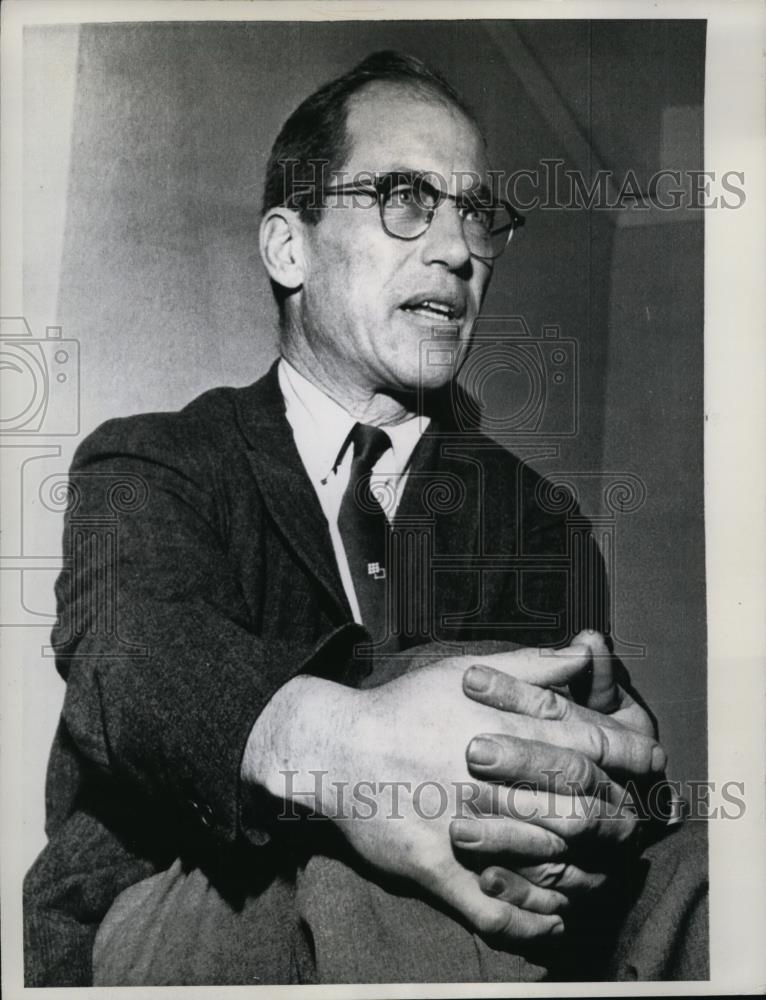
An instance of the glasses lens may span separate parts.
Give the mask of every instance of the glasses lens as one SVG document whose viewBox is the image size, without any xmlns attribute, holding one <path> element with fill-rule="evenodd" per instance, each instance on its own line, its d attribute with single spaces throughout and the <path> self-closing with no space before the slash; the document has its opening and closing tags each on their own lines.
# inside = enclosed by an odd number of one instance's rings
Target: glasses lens
<svg viewBox="0 0 766 1000">
<path fill-rule="evenodd" d="M 467 205 L 462 209 L 464 234 L 469 251 L 477 257 L 492 258 L 499 256 L 507 246 L 513 231 L 513 219 L 509 211 L 503 206 L 490 207 L 475 205 Z"/>
<path fill-rule="evenodd" d="M 382 222 L 386 231 L 392 236 L 404 239 L 413 239 L 425 234 L 444 196 L 424 178 L 417 176 L 391 175 L 386 178 L 387 184 L 379 194 Z M 514 218 L 505 204 L 493 205 L 469 198 L 458 202 L 465 240 L 471 255 L 487 259 L 498 257 L 509 244 L 514 229 Z"/>
<path fill-rule="evenodd" d="M 417 184 L 410 180 L 395 181 L 382 196 L 382 216 L 384 226 L 392 235 L 407 239 L 419 236 L 427 229 L 438 199 L 434 198 L 428 185 L 424 184 Z"/>
</svg>

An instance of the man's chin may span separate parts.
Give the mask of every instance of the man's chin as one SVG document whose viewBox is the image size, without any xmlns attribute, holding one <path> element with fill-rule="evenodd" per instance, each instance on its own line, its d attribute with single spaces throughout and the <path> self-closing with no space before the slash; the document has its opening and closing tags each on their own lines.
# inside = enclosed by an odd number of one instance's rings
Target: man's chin
<svg viewBox="0 0 766 1000">
<path fill-rule="evenodd" d="M 403 390 L 415 392 L 420 391 L 434 391 L 444 387 L 456 377 L 464 360 L 468 345 L 461 340 L 458 331 L 445 329 L 444 331 L 435 331 L 421 339 L 417 346 L 417 353 L 408 351 L 409 356 L 405 364 L 395 364 L 399 384 Z"/>
<path fill-rule="evenodd" d="M 406 371 L 397 371 L 388 391 L 394 396 L 416 400 L 425 395 L 434 393 L 447 386 L 453 378 L 455 372 L 451 364 L 447 363 L 443 365 L 435 365 L 423 364 L 421 368 L 416 366 Z"/>
</svg>

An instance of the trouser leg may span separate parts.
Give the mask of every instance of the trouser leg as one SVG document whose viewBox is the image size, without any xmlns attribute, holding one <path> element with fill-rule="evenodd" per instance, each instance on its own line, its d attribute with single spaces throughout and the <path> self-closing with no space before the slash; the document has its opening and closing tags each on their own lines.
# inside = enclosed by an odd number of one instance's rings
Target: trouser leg
<svg viewBox="0 0 766 1000">
<path fill-rule="evenodd" d="M 121 893 L 100 925 L 93 951 L 94 986 L 181 985 L 243 985 L 284 984 L 314 981 L 312 960 L 296 920 L 294 883 L 285 875 L 276 875 L 259 893 L 234 900 L 221 893 L 198 868 L 186 870 L 178 860 L 168 870 L 143 881 Z"/>
<path fill-rule="evenodd" d="M 707 827 L 702 821 L 688 821 L 680 826 L 671 827 L 667 835 L 647 849 L 642 856 L 646 868 L 636 896 L 621 927 L 609 967 L 610 978 L 617 981 L 634 980 L 709 980 L 708 873 Z"/>
<path fill-rule="evenodd" d="M 707 857 L 705 824 L 690 822 L 672 829 L 628 864 L 610 892 L 591 899 L 586 909 L 571 913 L 566 941 L 547 942 L 544 954 L 526 959 L 488 947 L 468 929 L 424 901 L 390 893 L 337 860 L 314 858 L 298 876 L 298 892 L 292 880 L 277 876 L 263 891 L 232 906 L 198 869 L 185 872 L 178 861 L 169 871 L 136 885 L 120 896 L 100 928 L 94 952 L 95 985 L 183 985 L 312 982 L 471 981 L 528 982 L 547 977 L 556 980 L 697 980 L 709 978 L 707 914 Z"/>
<path fill-rule="evenodd" d="M 580 980 L 624 981 L 705 980 L 709 977 L 707 828 L 703 822 L 688 821 L 669 828 L 659 840 L 626 862 L 619 877 L 613 879 L 609 889 L 589 899 L 579 911 L 570 914 L 569 927 L 560 957 L 550 978 L 560 981 Z"/>
</svg>

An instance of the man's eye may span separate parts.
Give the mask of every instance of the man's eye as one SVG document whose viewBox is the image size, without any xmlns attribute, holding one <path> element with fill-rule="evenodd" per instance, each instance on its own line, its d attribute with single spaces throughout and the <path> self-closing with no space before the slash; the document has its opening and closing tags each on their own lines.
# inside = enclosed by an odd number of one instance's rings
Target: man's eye
<svg viewBox="0 0 766 1000">
<path fill-rule="evenodd" d="M 491 209 L 483 208 L 469 204 L 463 204 L 460 210 L 461 214 L 465 220 L 486 230 L 492 231 L 494 214 Z"/>
<path fill-rule="evenodd" d="M 415 185 L 411 183 L 397 185 L 393 188 L 388 196 L 387 205 L 392 208 L 425 211 L 436 209 L 439 200 L 438 193 L 432 191 L 425 185 Z"/>
<path fill-rule="evenodd" d="M 390 193 L 388 197 L 389 204 L 395 207 L 398 206 L 405 207 L 415 203 L 414 191 L 411 185 L 395 187 Z"/>
</svg>

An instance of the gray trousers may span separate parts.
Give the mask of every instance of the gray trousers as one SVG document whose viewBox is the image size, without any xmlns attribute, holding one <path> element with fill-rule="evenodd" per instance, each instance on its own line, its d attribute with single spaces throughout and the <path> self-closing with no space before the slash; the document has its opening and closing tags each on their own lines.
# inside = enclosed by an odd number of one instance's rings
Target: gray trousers
<svg viewBox="0 0 766 1000">
<path fill-rule="evenodd" d="M 698 821 L 674 827 L 630 864 L 615 891 L 598 896 L 570 922 L 575 928 L 546 946 L 546 953 L 523 956 L 492 948 L 466 926 L 423 899 L 389 890 L 337 858 L 317 854 L 291 876 L 275 877 L 264 891 L 232 904 L 199 869 L 185 870 L 181 863 L 122 892 L 101 924 L 93 953 L 94 985 L 169 985 L 430 982 L 528 982 L 548 980 L 697 980 L 709 978 L 708 957 L 706 827 Z"/>
</svg>

